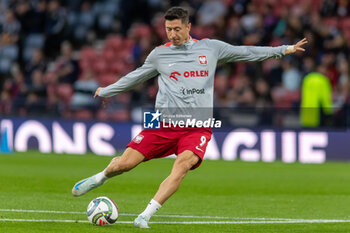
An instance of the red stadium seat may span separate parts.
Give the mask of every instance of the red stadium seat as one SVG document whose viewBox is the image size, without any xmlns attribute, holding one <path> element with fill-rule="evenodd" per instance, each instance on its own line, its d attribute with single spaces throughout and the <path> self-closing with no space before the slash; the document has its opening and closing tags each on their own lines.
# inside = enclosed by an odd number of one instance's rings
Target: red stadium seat
<svg viewBox="0 0 350 233">
<path fill-rule="evenodd" d="M 129 52 L 129 54 L 134 45 L 134 41 L 128 38 L 125 38 L 123 41 L 123 45 L 122 49 L 124 50 L 128 50 Z"/>
<path fill-rule="evenodd" d="M 49 106 L 50 104 L 54 104 L 56 102 L 57 98 L 55 88 L 55 86 L 51 84 L 49 85 L 47 85 L 47 96 Z"/>
<path fill-rule="evenodd" d="M 103 59 L 107 62 L 111 62 L 115 59 L 117 54 L 116 53 L 116 52 L 110 49 L 106 48 L 102 51 L 102 59 Z"/>
<path fill-rule="evenodd" d="M 323 4 L 324 0 L 312 0 L 312 4 L 310 4 L 311 7 L 313 12 L 319 12 L 320 9 L 322 4 Z"/>
<path fill-rule="evenodd" d="M 117 50 L 123 47 L 123 38 L 120 36 L 111 36 L 107 38 L 106 42 L 105 47 L 108 48 L 115 50 Z"/>
<path fill-rule="evenodd" d="M 83 47 L 80 51 L 80 59 L 85 59 L 90 60 L 90 61 L 95 59 L 97 55 L 96 52 L 96 50 L 92 47 L 87 46 Z"/>
<path fill-rule="evenodd" d="M 278 4 L 290 6 L 294 4 L 295 4 L 296 1 L 294 0 L 282 0 L 278 2 L 280 3 Z"/>
<path fill-rule="evenodd" d="M 73 94 L 73 88 L 71 84 L 58 84 L 56 88 L 56 92 L 59 99 L 61 101 L 65 103 L 70 103 L 70 100 Z"/>
<path fill-rule="evenodd" d="M 120 109 L 122 110 L 117 110 L 112 113 L 110 118 L 112 119 L 110 120 L 117 121 L 129 121 L 130 119 L 130 115 L 128 110 L 126 109 Z"/>
<path fill-rule="evenodd" d="M 126 68 L 123 60 L 116 60 L 109 63 L 108 68 L 109 72 L 113 73 L 114 74 L 118 74 L 124 72 L 124 71 Z"/>
<path fill-rule="evenodd" d="M 271 93 L 274 101 L 274 107 L 279 108 L 291 108 L 293 105 L 293 103 L 298 102 L 300 99 L 300 91 L 291 91 L 281 88 L 277 88 L 271 91 L 273 92 Z"/>
<path fill-rule="evenodd" d="M 100 121 L 108 121 L 109 119 L 109 115 L 110 115 L 107 110 L 103 109 L 102 109 L 98 110 L 98 111 L 96 115 L 97 120 Z"/>
<path fill-rule="evenodd" d="M 329 18 L 324 18 L 322 21 L 323 24 L 330 27 L 338 28 L 339 26 L 339 21 L 337 17 L 331 17 Z"/>
<path fill-rule="evenodd" d="M 107 71 L 107 62 L 101 57 L 99 57 L 95 62 L 93 65 L 93 68 L 96 74 L 98 74 L 98 75 L 103 73 Z"/>
<path fill-rule="evenodd" d="M 89 60 L 81 59 L 79 62 L 80 70 L 81 68 L 81 73 L 85 73 L 87 70 L 91 69 L 91 64 L 92 66 L 91 62 L 87 61 Z"/>
<path fill-rule="evenodd" d="M 343 34 L 347 43 L 348 47 L 350 47 L 350 30 L 346 30 L 342 32 L 344 33 Z"/>
<path fill-rule="evenodd" d="M 144 37 L 150 37 L 152 32 L 151 31 L 150 27 L 147 25 L 143 24 L 140 24 L 136 25 L 131 29 L 132 31 L 135 35 L 136 36 L 141 38 Z"/>
<path fill-rule="evenodd" d="M 111 84 L 117 81 L 118 80 L 117 75 L 110 73 L 105 73 L 98 76 L 98 82 L 100 85 L 101 86 L 106 86 Z"/>
<path fill-rule="evenodd" d="M 350 17 L 349 17 L 342 19 L 340 25 L 341 23 L 341 29 L 345 31 L 350 31 Z"/>
<path fill-rule="evenodd" d="M 78 110 L 74 111 L 73 115 L 75 119 L 84 120 L 92 120 L 94 117 L 94 115 L 92 111 L 90 110 L 85 109 L 83 110 Z"/>
</svg>

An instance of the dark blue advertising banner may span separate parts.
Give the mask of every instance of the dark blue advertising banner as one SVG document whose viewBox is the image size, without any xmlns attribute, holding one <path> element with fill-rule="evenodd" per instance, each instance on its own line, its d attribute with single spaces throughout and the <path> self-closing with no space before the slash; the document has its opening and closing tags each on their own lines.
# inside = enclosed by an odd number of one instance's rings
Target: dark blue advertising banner
<svg viewBox="0 0 350 233">
<path fill-rule="evenodd" d="M 328 160 L 350 160 L 350 132 L 346 131 L 332 132 L 324 130 L 284 130 L 241 128 L 222 130 L 218 132 L 214 132 L 212 139 L 208 145 L 205 158 L 214 160 L 219 159 L 229 160 L 230 161 L 235 160 L 272 162 L 278 160 L 288 163 L 296 162 L 307 163 L 322 163 Z M 23 152 L 29 150 L 38 150 L 43 153 L 60 153 L 83 154 L 91 151 L 96 154 L 112 156 L 124 150 L 126 145 L 142 130 L 142 126 L 137 124 L 127 123 L 99 122 L 84 122 L 67 120 L 15 118 L 0 118 L 0 128 L 1 132 L 0 137 L 1 142 L 0 147 L 0 151 L 10 150 L 14 151 Z"/>
</svg>

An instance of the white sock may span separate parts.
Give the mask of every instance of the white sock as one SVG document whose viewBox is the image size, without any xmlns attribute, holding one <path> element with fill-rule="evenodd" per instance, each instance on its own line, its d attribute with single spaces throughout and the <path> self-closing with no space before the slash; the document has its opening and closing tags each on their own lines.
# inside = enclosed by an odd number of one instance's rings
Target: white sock
<svg viewBox="0 0 350 233">
<path fill-rule="evenodd" d="M 158 203 L 158 202 L 153 199 L 152 199 L 149 204 L 148 204 L 146 208 L 140 215 L 142 215 L 148 222 L 149 220 L 155 212 L 156 213 L 162 206 L 162 205 Z"/>
<path fill-rule="evenodd" d="M 101 172 L 96 174 L 95 176 L 97 183 L 101 183 L 100 182 L 104 183 L 108 178 L 109 177 L 106 177 L 104 173 L 106 171 L 104 170 Z"/>
</svg>

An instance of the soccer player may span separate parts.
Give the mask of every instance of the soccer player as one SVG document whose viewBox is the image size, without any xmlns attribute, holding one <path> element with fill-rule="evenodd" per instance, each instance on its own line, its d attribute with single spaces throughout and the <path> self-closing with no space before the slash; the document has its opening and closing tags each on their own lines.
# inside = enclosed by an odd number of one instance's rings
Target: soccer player
<svg viewBox="0 0 350 233">
<path fill-rule="evenodd" d="M 181 109 L 188 108 L 213 108 L 213 86 L 216 66 L 218 62 L 259 61 L 271 58 L 281 58 L 285 55 L 305 50 L 301 47 L 307 43 L 305 38 L 294 45 L 274 47 L 233 46 L 221 41 L 208 39 L 198 40 L 191 38 L 190 33 L 191 26 L 188 13 L 185 9 L 178 7 L 172 7 L 165 14 L 165 29 L 170 42 L 156 48 L 150 53 L 142 66 L 123 77 L 115 83 L 103 88 L 99 87 L 93 97 L 109 97 L 129 90 L 141 83 L 153 77 L 158 76 L 159 91 L 157 95 L 155 107 L 164 109 L 169 108 Z M 73 196 L 79 196 L 105 183 L 107 179 L 121 174 L 134 168 L 140 163 L 156 158 L 164 157 L 173 154 L 178 155 L 169 176 L 161 183 L 157 192 L 146 208 L 134 221 L 134 227 L 149 228 L 148 223 L 152 215 L 159 210 L 166 200 L 176 192 L 189 170 L 197 168 L 202 162 L 206 148 L 212 134 L 211 128 L 186 128 L 174 127 L 157 129 L 145 129 L 136 136 L 128 145 L 122 156 L 113 158 L 105 170 L 90 177 L 76 183 L 72 190 Z M 197 89 L 201 91 L 183 91 Z"/>
</svg>

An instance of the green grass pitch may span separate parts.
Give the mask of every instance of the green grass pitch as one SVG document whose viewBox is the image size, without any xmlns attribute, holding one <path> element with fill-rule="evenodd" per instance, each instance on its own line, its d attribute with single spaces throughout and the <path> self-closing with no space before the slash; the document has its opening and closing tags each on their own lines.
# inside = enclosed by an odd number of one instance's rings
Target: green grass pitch
<svg viewBox="0 0 350 233">
<path fill-rule="evenodd" d="M 132 171 L 110 180 L 104 185 L 79 198 L 71 196 L 71 189 L 75 182 L 102 170 L 109 162 L 111 157 L 91 155 L 71 155 L 41 154 L 37 152 L 0 154 L 0 232 L 5 233 L 16 232 L 36 233 L 43 232 L 62 232 L 66 233 L 93 232 L 192 232 L 210 233 L 215 232 L 244 232 L 251 233 L 262 232 L 266 233 L 277 232 L 299 232 L 316 233 L 350 232 L 350 163 L 342 163 L 328 162 L 324 164 L 284 164 L 280 162 L 268 163 L 259 163 L 216 161 L 206 161 L 197 169 L 189 173 L 178 191 L 151 220 L 151 229 L 135 229 L 131 223 L 137 214 L 142 212 L 162 181 L 169 174 L 174 159 L 160 159 L 147 162 L 140 165 Z M 118 204 L 120 216 L 117 223 L 111 226 L 98 227 L 86 222 L 87 218 L 85 213 L 88 203 L 97 196 L 106 196 L 112 198 Z"/>
</svg>

